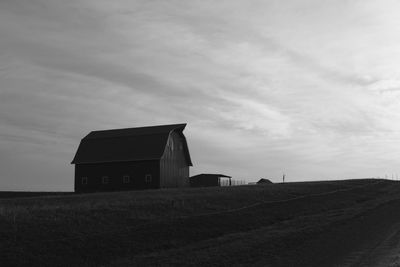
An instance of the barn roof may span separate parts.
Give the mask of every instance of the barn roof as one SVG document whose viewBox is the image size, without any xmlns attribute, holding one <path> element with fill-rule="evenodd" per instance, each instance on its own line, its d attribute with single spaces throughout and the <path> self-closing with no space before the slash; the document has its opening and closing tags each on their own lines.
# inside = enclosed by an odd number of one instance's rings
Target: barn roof
<svg viewBox="0 0 400 267">
<path fill-rule="evenodd" d="M 96 163 L 133 161 L 150 160 L 157 160 L 161 158 L 165 149 L 169 135 L 173 131 L 177 132 L 182 138 L 184 146 L 184 152 L 189 166 L 192 166 L 190 155 L 183 131 L 187 124 L 174 124 L 172 125 L 166 125 L 131 128 L 96 131 L 90 132 L 87 136 L 82 139 L 72 163 L 73 164 Z"/>
</svg>

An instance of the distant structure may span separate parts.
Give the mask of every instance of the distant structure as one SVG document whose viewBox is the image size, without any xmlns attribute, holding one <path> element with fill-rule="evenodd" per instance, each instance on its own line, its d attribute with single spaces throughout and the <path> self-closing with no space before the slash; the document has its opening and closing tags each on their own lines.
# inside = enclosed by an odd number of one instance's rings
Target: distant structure
<svg viewBox="0 0 400 267">
<path fill-rule="evenodd" d="M 190 185 L 193 187 L 203 187 L 220 186 L 222 185 L 222 181 L 221 179 L 227 178 L 229 181 L 227 185 L 231 186 L 232 185 L 231 180 L 231 176 L 229 176 L 221 174 L 201 174 L 190 177 Z"/>
<path fill-rule="evenodd" d="M 262 178 L 258 181 L 257 180 L 257 184 L 273 184 L 273 182 L 268 179 Z"/>
<path fill-rule="evenodd" d="M 167 125 L 96 131 L 91 132 L 81 140 L 79 147 L 72 162 L 75 166 L 75 192 L 115 191 L 122 190 L 147 189 L 154 188 L 185 187 L 189 186 L 189 168 L 192 164 L 186 139 L 183 133 L 186 124 Z"/>
</svg>

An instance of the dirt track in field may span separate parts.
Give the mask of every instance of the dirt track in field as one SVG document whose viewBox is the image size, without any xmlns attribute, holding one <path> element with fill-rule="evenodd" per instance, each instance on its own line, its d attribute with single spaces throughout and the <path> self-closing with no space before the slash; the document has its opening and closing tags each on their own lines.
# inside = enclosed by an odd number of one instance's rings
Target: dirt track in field
<svg viewBox="0 0 400 267">
<path fill-rule="evenodd" d="M 366 251 L 359 265 L 366 266 L 387 267 L 391 267 L 400 266 L 400 223 L 395 225 L 389 235 L 384 238 L 381 243 L 370 251 Z"/>
<path fill-rule="evenodd" d="M 316 237 L 311 239 L 305 243 L 301 249 L 292 254 L 292 261 L 281 262 L 281 266 L 332 266 L 355 267 L 353 266 L 389 267 L 400 266 L 400 200 L 394 200 L 377 207 L 363 214 L 345 222 L 340 222 L 331 226 L 331 229 Z"/>
<path fill-rule="evenodd" d="M 348 258 L 346 258 L 342 266 L 349 266 L 382 267 L 394 267 L 400 266 L 400 221 L 390 228 L 387 234 L 383 234 L 378 242 L 370 244 L 363 249 L 362 250 L 353 252 Z"/>
</svg>

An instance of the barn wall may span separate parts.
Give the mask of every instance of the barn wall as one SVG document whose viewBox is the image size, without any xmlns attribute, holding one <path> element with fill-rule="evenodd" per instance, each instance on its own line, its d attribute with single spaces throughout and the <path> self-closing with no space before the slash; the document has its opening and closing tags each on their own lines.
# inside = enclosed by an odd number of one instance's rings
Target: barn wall
<svg viewBox="0 0 400 267">
<path fill-rule="evenodd" d="M 185 157 L 184 150 L 184 146 L 182 138 L 178 133 L 172 132 L 169 137 L 164 153 L 160 161 L 160 186 L 165 188 L 174 187 L 189 187 L 189 167 Z"/>
<path fill-rule="evenodd" d="M 130 190 L 139 189 L 160 188 L 160 176 L 159 161 L 142 161 L 138 162 L 105 163 L 93 164 L 75 164 L 75 192 L 85 192 L 108 191 Z M 130 179 L 129 183 L 123 183 L 123 176 L 130 175 Z M 108 176 L 108 184 L 102 184 L 102 176 Z M 146 182 L 145 178 L 146 174 L 151 174 L 152 178 L 150 182 Z M 82 184 L 82 177 L 87 177 L 87 185 Z"/>
</svg>

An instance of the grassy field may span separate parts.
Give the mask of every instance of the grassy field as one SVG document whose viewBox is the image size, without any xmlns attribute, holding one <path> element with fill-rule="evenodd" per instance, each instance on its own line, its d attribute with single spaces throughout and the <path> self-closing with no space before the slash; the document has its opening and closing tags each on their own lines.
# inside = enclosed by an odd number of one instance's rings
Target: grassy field
<svg viewBox="0 0 400 267">
<path fill-rule="evenodd" d="M 48 196 L 54 196 L 69 195 L 74 193 L 70 192 L 40 192 L 20 191 L 0 191 L 0 199 L 7 198 L 18 198 L 29 197 Z"/>
<path fill-rule="evenodd" d="M 396 211 L 400 206 L 400 183 L 386 180 L 363 179 L 355 180 L 295 183 L 212 188 L 194 188 L 84 194 L 67 194 L 39 196 L 0 198 L 0 266 L 194 266 L 198 265 L 217 266 L 246 265 L 273 266 L 325 266 L 341 263 L 355 246 L 365 243 L 365 232 L 375 228 L 384 230 L 398 220 Z M 351 229 L 358 225 L 369 225 L 362 234 Z M 389 213 L 393 215 L 383 220 L 375 220 Z M 361 218 L 372 218 L 367 222 L 360 223 Z M 369 235 L 368 240 L 374 240 L 374 231 Z"/>
</svg>

